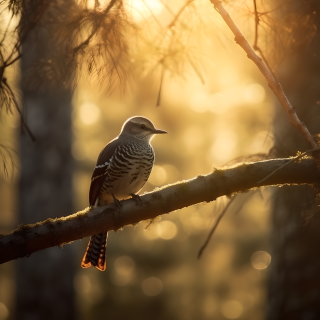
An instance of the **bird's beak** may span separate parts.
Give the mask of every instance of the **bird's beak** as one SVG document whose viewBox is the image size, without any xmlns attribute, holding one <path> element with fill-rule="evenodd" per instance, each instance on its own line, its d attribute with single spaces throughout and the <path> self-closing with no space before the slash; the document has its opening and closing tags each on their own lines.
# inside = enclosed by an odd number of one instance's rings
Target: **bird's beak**
<svg viewBox="0 0 320 320">
<path fill-rule="evenodd" d="M 167 134 L 168 132 L 163 130 L 157 129 L 155 129 L 154 133 L 157 134 Z"/>
</svg>

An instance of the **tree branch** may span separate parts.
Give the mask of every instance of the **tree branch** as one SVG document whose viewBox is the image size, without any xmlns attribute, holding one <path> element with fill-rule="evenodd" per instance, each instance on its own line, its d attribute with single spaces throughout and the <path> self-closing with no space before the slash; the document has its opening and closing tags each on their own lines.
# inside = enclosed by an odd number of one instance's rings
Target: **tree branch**
<svg viewBox="0 0 320 320">
<path fill-rule="evenodd" d="M 100 18 L 97 23 L 94 27 L 91 33 L 86 40 L 81 43 L 76 47 L 73 50 L 73 54 L 76 55 L 80 50 L 89 45 L 93 37 L 94 37 L 101 26 L 101 18 Z M 107 7 L 101 13 L 101 17 L 106 17 L 109 12 L 115 5 L 118 0 L 111 0 Z"/>
<path fill-rule="evenodd" d="M 262 49 L 259 47 L 258 42 L 258 31 L 259 27 L 260 19 L 258 15 L 256 0 L 253 0 L 254 5 L 255 23 L 255 37 L 254 42 L 253 49 L 259 52 L 261 57 L 274 78 L 276 83 L 278 83 L 278 80 L 275 74 L 268 61 L 263 53 Z"/>
<path fill-rule="evenodd" d="M 225 207 L 224 209 L 218 218 L 215 222 L 213 227 L 210 232 L 206 240 L 200 249 L 198 255 L 198 259 L 200 259 L 202 255 L 203 252 L 209 243 L 212 236 L 216 230 L 221 220 L 224 216 L 230 206 L 234 201 L 236 198 L 236 196 L 234 196 L 228 203 Z"/>
<path fill-rule="evenodd" d="M 248 58 L 252 60 L 257 66 L 261 72 L 268 82 L 269 86 L 277 97 L 281 104 L 287 112 L 290 119 L 290 123 L 300 131 L 312 147 L 314 149 L 318 147 L 315 141 L 306 126 L 301 122 L 294 109 L 284 92 L 280 83 L 276 81 L 271 72 L 264 62 L 255 52 L 249 43 L 246 39 L 233 21 L 229 14 L 224 7 L 220 0 L 210 0 L 214 6 L 216 10 L 221 16 L 235 36 L 236 43 L 240 45 L 244 50 L 247 54 Z"/>
<path fill-rule="evenodd" d="M 98 233 L 113 230 L 117 230 L 127 225 L 136 224 L 143 220 L 152 219 L 160 215 L 179 209 L 202 202 L 210 202 L 223 195 L 231 195 L 237 192 L 244 192 L 250 189 L 257 188 L 257 183 L 277 168 L 287 163 L 288 159 L 274 159 L 265 161 L 239 164 L 233 167 L 217 169 L 212 173 L 202 176 L 198 176 L 190 180 L 177 183 L 141 196 L 142 204 L 138 206 L 133 199 L 121 201 L 122 209 L 118 210 L 113 204 L 103 207 L 89 208 L 66 217 L 50 219 L 31 225 L 21 225 L 15 230 L 9 234 L 0 236 L 0 263 L 27 256 L 34 252 L 55 246 L 62 246 L 75 240 Z M 290 184 L 313 184 L 320 180 L 320 173 L 313 158 L 302 159 L 299 163 L 293 162 L 284 167 L 264 182 L 263 186 Z"/>
</svg>

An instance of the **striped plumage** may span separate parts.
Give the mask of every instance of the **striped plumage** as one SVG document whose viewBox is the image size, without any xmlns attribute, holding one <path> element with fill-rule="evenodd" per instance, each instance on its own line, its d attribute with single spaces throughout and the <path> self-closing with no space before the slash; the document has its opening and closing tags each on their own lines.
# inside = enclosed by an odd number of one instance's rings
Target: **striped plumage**
<svg viewBox="0 0 320 320">
<path fill-rule="evenodd" d="M 90 206 L 102 206 L 114 202 L 119 206 L 119 200 L 126 199 L 137 194 L 145 184 L 148 179 L 152 169 L 154 161 L 154 152 L 150 142 L 155 134 L 167 133 L 165 131 L 156 129 L 151 121 L 143 117 L 134 117 L 127 120 L 123 126 L 120 135 L 104 147 L 99 156 L 97 163 L 92 176 L 89 195 L 89 200 Z M 106 267 L 105 257 L 107 233 L 99 233 L 91 237 L 81 264 L 83 268 L 94 266 L 98 269 L 103 271 Z"/>
</svg>

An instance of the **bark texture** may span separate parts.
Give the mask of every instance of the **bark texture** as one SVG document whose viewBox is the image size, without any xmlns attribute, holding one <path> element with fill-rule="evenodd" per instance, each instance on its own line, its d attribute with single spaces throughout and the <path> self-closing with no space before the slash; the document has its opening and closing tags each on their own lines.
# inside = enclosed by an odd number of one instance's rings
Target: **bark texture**
<svg viewBox="0 0 320 320">
<path fill-rule="evenodd" d="M 51 26 L 45 26 L 53 11 L 51 0 L 48 11 L 43 18 L 30 33 L 23 46 L 22 69 L 22 82 L 23 104 L 28 124 L 37 139 L 33 142 L 27 134 L 22 135 L 20 139 L 21 173 L 19 188 L 20 193 L 19 204 L 19 220 L 23 223 L 32 223 L 54 216 L 65 216 L 72 210 L 72 170 L 73 166 L 71 154 L 71 93 L 63 88 L 58 82 L 53 85 L 46 84 L 39 89 L 36 76 L 29 73 L 31 65 L 44 62 L 50 63 L 52 56 L 58 57 L 57 46 L 52 36 Z M 73 247 L 68 247 L 63 250 L 54 248 L 34 254 L 32 259 L 18 260 L 16 271 L 17 280 L 16 299 L 16 319 L 49 320 L 75 319 L 73 283 L 74 270 Z M 37 13 L 37 2 L 26 1 L 23 14 L 26 21 L 34 21 L 33 14 Z M 50 74 L 46 75 L 47 80 L 54 80 L 54 75 Z M 46 74 L 47 70 L 41 68 L 41 74 Z"/>
<path fill-rule="evenodd" d="M 279 159 L 250 163 L 246 163 L 230 168 L 216 170 L 212 173 L 165 187 L 159 190 L 141 196 L 142 203 L 138 204 L 132 199 L 121 201 L 122 206 L 120 210 L 113 204 L 103 207 L 90 208 L 67 217 L 58 219 L 49 219 L 43 222 L 32 225 L 21 226 L 11 234 L 0 237 L 0 263 L 27 256 L 34 252 L 73 241 L 94 234 L 111 230 L 116 230 L 126 225 L 135 224 L 143 220 L 152 219 L 160 215 L 201 202 L 214 200 L 218 197 L 225 195 L 231 195 L 236 192 L 245 192 L 250 189 L 258 187 L 257 181 L 261 180 L 283 164 L 287 163 L 288 159 Z M 264 185 L 303 184 L 312 184 L 320 178 L 320 173 L 314 159 L 302 159 L 299 163 L 292 162 L 264 181 Z M 33 261 L 33 256 L 24 260 Z M 50 216 L 58 216 L 59 211 Z"/>
<path fill-rule="evenodd" d="M 314 190 L 307 186 L 286 186 L 275 191 L 272 217 L 273 229 L 271 238 L 272 244 L 272 259 L 269 289 L 268 319 L 273 320 L 302 319 L 311 320 L 320 319 L 320 257 L 318 250 L 320 239 L 319 224 L 312 220 L 306 224 L 306 215 L 310 215 L 311 209 L 316 200 Z M 319 31 L 308 47 L 296 47 L 292 54 L 287 54 L 281 67 L 278 71 L 278 77 L 294 106 L 300 118 L 310 130 L 311 134 L 319 133 L 320 129 L 319 120 L 319 107 L 317 103 L 320 99 L 319 93 L 320 73 L 320 40 Z M 277 105 L 275 120 L 275 146 L 276 156 L 283 157 L 296 152 L 298 150 L 304 151 L 309 147 L 302 136 L 292 128 L 288 121 L 287 115 Z M 320 26 L 320 6 L 319 1 L 310 1 L 306 2 L 298 0 L 291 3 L 282 14 L 294 14 L 298 12 L 313 18 L 317 25 L 318 30 Z M 302 34 L 296 34 L 297 39 L 307 36 L 301 32 L 303 25 L 299 29 Z"/>
</svg>

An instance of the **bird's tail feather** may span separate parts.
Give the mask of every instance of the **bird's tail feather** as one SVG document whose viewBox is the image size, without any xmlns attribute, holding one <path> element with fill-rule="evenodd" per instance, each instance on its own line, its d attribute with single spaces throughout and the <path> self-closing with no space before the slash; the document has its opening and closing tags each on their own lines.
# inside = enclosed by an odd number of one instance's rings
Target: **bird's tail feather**
<svg viewBox="0 0 320 320">
<path fill-rule="evenodd" d="M 83 268 L 87 268 L 91 266 L 92 265 L 98 269 L 99 270 L 104 271 L 106 268 L 106 249 L 107 237 L 108 233 L 98 233 L 98 234 L 91 236 L 90 240 L 88 244 L 87 249 L 82 260 L 81 267 Z"/>
</svg>

